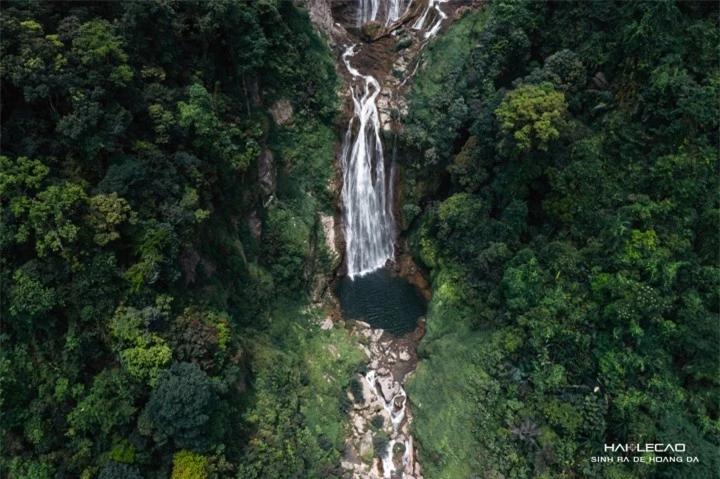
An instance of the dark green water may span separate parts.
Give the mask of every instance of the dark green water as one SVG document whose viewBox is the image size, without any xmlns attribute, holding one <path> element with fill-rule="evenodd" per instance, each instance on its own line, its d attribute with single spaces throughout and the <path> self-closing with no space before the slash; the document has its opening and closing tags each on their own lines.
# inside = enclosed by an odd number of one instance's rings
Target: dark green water
<svg viewBox="0 0 720 479">
<path fill-rule="evenodd" d="M 374 328 L 382 328 L 397 336 L 405 334 L 412 331 L 417 327 L 418 319 L 426 313 L 427 305 L 420 292 L 403 278 L 391 276 L 387 270 L 381 269 L 362 277 L 352 280 L 346 276 L 341 280 L 336 288 L 336 294 L 339 300 L 342 313 L 345 319 L 363 320 L 368 323 Z"/>
</svg>

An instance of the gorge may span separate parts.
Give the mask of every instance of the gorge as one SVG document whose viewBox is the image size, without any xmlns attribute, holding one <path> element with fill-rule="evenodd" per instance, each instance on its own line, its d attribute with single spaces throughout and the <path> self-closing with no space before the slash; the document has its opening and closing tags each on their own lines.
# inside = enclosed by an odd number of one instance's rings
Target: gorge
<svg viewBox="0 0 720 479">
<path fill-rule="evenodd" d="M 371 362 L 368 371 L 354 380 L 362 382 L 363 388 L 351 417 L 353 434 L 345 447 L 343 466 L 357 478 L 383 477 L 422 478 L 421 467 L 416 457 L 411 432 L 412 415 L 403 385 L 408 374 L 413 371 L 425 308 L 425 298 L 406 280 L 386 268 L 395 262 L 395 245 L 400 227 L 393 213 L 396 208 L 396 137 L 399 125 L 391 119 L 404 102 L 402 96 L 413 73 L 406 68 L 414 62 L 416 71 L 423 42 L 437 34 L 447 16 L 437 0 L 414 8 L 412 0 L 358 0 L 355 26 L 363 32 L 372 30 L 375 37 L 362 34 L 363 44 L 351 43 L 341 54 L 342 65 L 345 69 L 352 111 L 343 140 L 339 163 L 342 179 L 342 229 L 344 238 L 346 275 L 335 288 L 345 320 L 359 320 L 360 334 L 372 341 L 368 351 Z M 386 59 L 380 64 L 375 60 L 378 50 L 388 49 L 388 45 L 373 45 L 373 40 L 381 35 L 396 36 L 401 25 L 407 25 L 393 53 L 379 55 Z M 357 55 L 373 72 L 362 72 L 352 64 Z M 346 37 L 333 39 L 337 43 L 356 40 L 350 32 Z M 399 63 L 404 66 L 396 74 L 393 79 L 390 69 Z M 369 462 L 368 451 L 371 443 L 376 459 Z M 379 98 L 382 98 L 383 115 L 379 111 Z M 414 42 L 415 48 L 405 49 Z"/>
<path fill-rule="evenodd" d="M 319 0 L 90 2 L 17 0 L 0 5 L 0 443 L 0 477 L 11 479 L 421 479 L 489 478 L 717 479 L 720 468 L 720 350 L 720 203 L 717 195 L 720 85 L 718 4 L 703 1 Z M 622 450 L 623 461 L 601 455 L 610 444 L 682 444 L 688 456 L 665 451 Z"/>
</svg>

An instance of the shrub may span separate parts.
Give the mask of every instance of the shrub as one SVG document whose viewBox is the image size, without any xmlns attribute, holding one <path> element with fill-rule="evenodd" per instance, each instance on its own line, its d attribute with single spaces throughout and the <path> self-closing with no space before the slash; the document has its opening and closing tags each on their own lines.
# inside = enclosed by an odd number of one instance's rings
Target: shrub
<svg viewBox="0 0 720 479">
<path fill-rule="evenodd" d="M 373 443 L 374 453 L 375 457 L 382 458 L 386 455 L 390 439 L 387 433 L 383 431 L 379 431 L 373 438 Z"/>
<path fill-rule="evenodd" d="M 384 425 L 384 417 L 380 415 L 375 415 L 371 420 L 371 425 L 376 428 L 379 429 Z"/>
<path fill-rule="evenodd" d="M 357 378 L 353 378 L 350 383 L 350 390 L 356 403 L 364 403 L 365 401 L 362 384 Z"/>
</svg>

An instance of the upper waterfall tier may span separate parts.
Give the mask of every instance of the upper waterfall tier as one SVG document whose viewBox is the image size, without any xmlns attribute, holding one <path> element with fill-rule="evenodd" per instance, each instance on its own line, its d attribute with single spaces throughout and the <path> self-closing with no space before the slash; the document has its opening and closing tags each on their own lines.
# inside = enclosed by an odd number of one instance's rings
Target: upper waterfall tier
<svg viewBox="0 0 720 479">
<path fill-rule="evenodd" d="M 356 24 L 359 27 L 370 21 L 378 21 L 378 14 L 382 15 L 386 26 L 391 24 L 397 20 L 407 12 L 413 0 L 386 0 L 385 7 L 381 12 L 380 5 L 380 0 L 359 0 Z"/>
</svg>

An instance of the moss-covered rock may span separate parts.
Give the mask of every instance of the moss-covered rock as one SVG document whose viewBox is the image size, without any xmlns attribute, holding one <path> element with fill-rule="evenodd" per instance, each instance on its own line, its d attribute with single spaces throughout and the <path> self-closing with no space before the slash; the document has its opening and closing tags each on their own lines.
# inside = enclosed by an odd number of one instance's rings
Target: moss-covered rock
<svg viewBox="0 0 720 479">
<path fill-rule="evenodd" d="M 361 35 L 364 40 L 370 42 L 376 40 L 382 34 L 383 30 L 382 26 L 379 22 L 371 21 L 364 24 L 361 29 Z"/>
<path fill-rule="evenodd" d="M 399 51 L 408 48 L 412 43 L 412 38 L 403 38 L 396 43 L 395 47 L 395 51 Z"/>
</svg>

